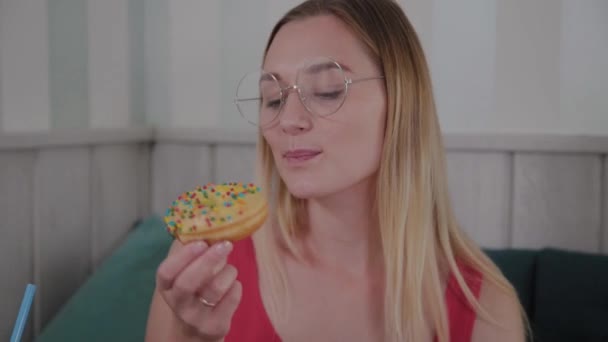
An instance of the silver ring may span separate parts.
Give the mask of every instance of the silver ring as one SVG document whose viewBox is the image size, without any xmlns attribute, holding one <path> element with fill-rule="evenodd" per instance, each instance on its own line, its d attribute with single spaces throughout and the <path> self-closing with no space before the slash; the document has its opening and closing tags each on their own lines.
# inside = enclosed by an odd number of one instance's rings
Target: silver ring
<svg viewBox="0 0 608 342">
<path fill-rule="evenodd" d="M 212 308 L 216 306 L 216 304 L 214 303 L 212 303 L 208 301 L 204 298 L 203 297 L 199 297 L 198 300 L 204 305 Z"/>
</svg>

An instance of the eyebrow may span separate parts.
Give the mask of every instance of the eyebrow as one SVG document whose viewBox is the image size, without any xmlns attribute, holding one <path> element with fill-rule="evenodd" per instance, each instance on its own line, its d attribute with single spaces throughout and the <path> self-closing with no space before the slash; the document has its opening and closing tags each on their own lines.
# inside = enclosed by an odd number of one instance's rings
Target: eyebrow
<svg viewBox="0 0 608 342">
<path fill-rule="evenodd" d="M 328 69 L 335 66 L 335 64 L 331 62 L 327 62 L 325 63 L 321 63 L 315 64 L 310 67 L 312 67 L 310 71 L 313 73 L 317 73 Z M 272 72 L 268 72 L 261 75 L 260 81 L 274 81 L 273 76 L 279 81 L 281 81 L 281 76 L 277 73 Z M 338 61 L 336 61 L 345 72 L 352 73 L 352 69 L 346 64 Z"/>
<path fill-rule="evenodd" d="M 306 71 L 310 73 L 318 73 L 336 67 L 336 64 L 332 62 L 326 62 L 324 63 L 320 63 L 311 65 Z"/>
<path fill-rule="evenodd" d="M 268 73 L 264 73 L 260 78 L 259 82 L 266 81 L 274 81 L 274 79 L 275 78 L 278 80 L 280 80 L 280 76 L 277 75 L 279 74 Z M 274 78 L 272 77 L 274 76 Z"/>
</svg>

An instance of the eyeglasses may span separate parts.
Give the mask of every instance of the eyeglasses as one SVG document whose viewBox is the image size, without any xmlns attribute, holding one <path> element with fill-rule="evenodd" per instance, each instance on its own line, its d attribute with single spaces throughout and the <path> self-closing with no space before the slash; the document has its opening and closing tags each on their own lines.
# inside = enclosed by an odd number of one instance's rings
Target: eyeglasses
<svg viewBox="0 0 608 342">
<path fill-rule="evenodd" d="M 236 97 L 234 101 L 242 117 L 250 123 L 257 126 L 264 127 L 273 124 L 278 117 L 291 91 L 297 92 L 299 99 L 309 113 L 323 117 L 328 116 L 338 111 L 344 103 L 350 86 L 356 83 L 364 81 L 385 78 L 381 76 L 368 77 L 355 79 L 347 78 L 341 65 L 330 58 L 322 57 L 307 63 L 297 71 L 295 84 L 283 87 L 278 77 L 263 70 L 252 72 L 245 75 L 240 81 L 237 88 Z"/>
</svg>

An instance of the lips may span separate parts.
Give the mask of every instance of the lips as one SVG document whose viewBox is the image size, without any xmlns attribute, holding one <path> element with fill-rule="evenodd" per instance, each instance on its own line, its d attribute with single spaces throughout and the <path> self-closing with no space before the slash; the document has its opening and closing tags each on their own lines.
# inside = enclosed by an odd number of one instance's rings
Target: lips
<svg viewBox="0 0 608 342">
<path fill-rule="evenodd" d="M 284 153 L 283 157 L 289 161 L 303 161 L 311 159 L 315 157 L 321 153 L 321 151 L 319 150 L 307 149 L 300 149 L 296 150 L 291 150 Z"/>
</svg>

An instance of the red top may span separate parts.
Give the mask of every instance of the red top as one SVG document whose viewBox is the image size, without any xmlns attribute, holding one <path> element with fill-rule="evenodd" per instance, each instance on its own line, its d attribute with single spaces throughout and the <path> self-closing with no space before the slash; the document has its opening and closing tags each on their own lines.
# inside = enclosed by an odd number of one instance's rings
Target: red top
<svg viewBox="0 0 608 342">
<path fill-rule="evenodd" d="M 239 270 L 238 279 L 242 284 L 243 292 L 241 302 L 233 317 L 230 331 L 224 342 L 248 342 L 252 341 L 273 342 L 281 342 L 280 338 L 275 331 L 267 315 L 261 299 L 258 280 L 257 266 L 254 248 L 251 237 L 235 243 L 233 251 L 227 260 Z M 473 328 L 476 318 L 476 314 L 467 302 L 465 297 L 455 278 L 450 274 L 446 291 L 446 301 L 449 324 L 449 342 L 467 342 L 471 339 Z M 481 287 L 481 274 L 473 269 L 463 267 L 462 271 L 465 278 L 474 295 L 478 298 Z"/>
</svg>

